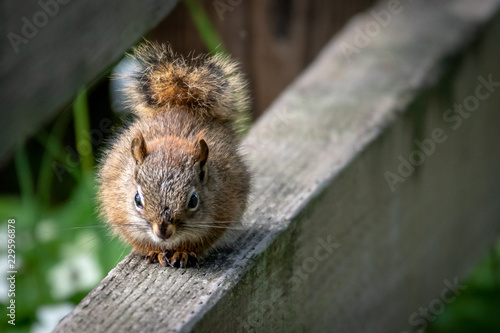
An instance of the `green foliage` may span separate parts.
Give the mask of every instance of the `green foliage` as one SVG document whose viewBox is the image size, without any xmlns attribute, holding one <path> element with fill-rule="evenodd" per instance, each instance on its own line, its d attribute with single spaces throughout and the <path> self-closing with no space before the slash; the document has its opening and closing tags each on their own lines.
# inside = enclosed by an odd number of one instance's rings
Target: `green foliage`
<svg viewBox="0 0 500 333">
<path fill-rule="evenodd" d="M 5 239 L 7 232 L 7 219 L 15 219 L 15 254 L 17 275 L 15 283 L 16 326 L 9 325 L 5 319 L 0 322 L 0 332 L 18 332 L 27 331 L 39 319 L 36 314 L 39 307 L 67 303 L 75 305 L 112 269 L 128 250 L 125 246 L 110 236 L 104 224 L 99 221 L 96 212 L 94 169 L 93 155 L 87 151 L 80 151 L 80 160 L 79 167 L 69 168 L 64 175 L 76 180 L 76 185 L 63 205 L 51 205 L 51 187 L 62 185 L 54 176 L 53 161 L 62 163 L 68 153 L 59 143 L 69 120 L 70 116 L 62 116 L 54 125 L 50 134 L 41 133 L 36 137 L 46 148 L 42 157 L 36 183 L 32 163 L 25 147 L 21 147 L 16 154 L 15 161 L 20 191 L 20 196 L 0 196 L 0 235 Z M 81 91 L 75 103 L 74 118 L 76 138 L 76 147 L 83 140 L 87 140 L 84 134 L 89 132 L 89 125 L 85 91 Z M 7 253 L 7 246 L 1 246 L 0 254 L 6 261 Z M 2 295 L 1 306 L 5 309 L 9 300 L 6 295 Z"/>
<path fill-rule="evenodd" d="M 500 239 L 499 239 L 494 250 L 490 254 L 478 267 L 465 284 L 468 287 L 454 301 L 446 306 L 444 310 L 429 327 L 427 333 L 438 333 L 453 332 L 457 333 L 482 332 L 500 332 L 500 322 L 499 318 L 500 312 Z"/>
<path fill-rule="evenodd" d="M 87 93 L 85 89 L 81 89 L 78 94 L 73 106 L 74 115 L 75 133 L 77 145 L 76 147 L 79 154 L 83 173 L 89 173 L 93 171 L 94 163 L 92 149 L 92 145 L 88 135 L 90 130 L 87 101 Z"/>
<path fill-rule="evenodd" d="M 220 38 L 212 24 L 202 4 L 197 0 L 184 0 L 184 2 L 187 7 L 193 21 L 196 26 L 201 37 L 206 46 L 210 52 L 227 53 L 221 39 Z"/>
</svg>

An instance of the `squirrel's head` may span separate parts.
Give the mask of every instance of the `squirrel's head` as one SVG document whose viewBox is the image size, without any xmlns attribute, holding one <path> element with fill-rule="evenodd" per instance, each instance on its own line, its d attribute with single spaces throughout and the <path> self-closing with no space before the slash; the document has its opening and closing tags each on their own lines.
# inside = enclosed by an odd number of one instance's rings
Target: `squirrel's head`
<svg viewBox="0 0 500 333">
<path fill-rule="evenodd" d="M 204 138 L 200 137 L 194 142 L 174 138 L 155 140 L 147 142 L 140 131 L 131 139 L 130 153 L 135 162 L 135 169 L 133 174 L 134 192 L 130 194 L 130 205 L 135 212 L 136 220 L 141 221 L 151 240 L 159 246 L 165 246 L 189 240 L 193 240 L 210 233 L 210 224 L 213 217 L 214 199 L 208 187 L 213 187 L 209 179 L 209 148 Z"/>
</svg>

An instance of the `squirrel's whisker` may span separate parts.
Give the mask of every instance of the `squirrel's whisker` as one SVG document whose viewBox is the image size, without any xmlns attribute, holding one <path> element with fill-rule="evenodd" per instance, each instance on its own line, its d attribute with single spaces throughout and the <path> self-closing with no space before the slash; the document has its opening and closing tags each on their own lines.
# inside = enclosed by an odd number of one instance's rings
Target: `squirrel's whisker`
<svg viewBox="0 0 500 333">
<path fill-rule="evenodd" d="M 195 224 L 199 223 L 206 224 L 225 224 L 238 223 L 238 221 L 207 221 L 195 222 L 191 222 L 190 220 L 189 224 Z"/>
<path fill-rule="evenodd" d="M 75 227 L 61 228 L 58 230 L 73 230 L 80 229 L 97 228 L 107 228 L 106 226 L 102 225 L 92 225 L 90 226 L 79 226 Z"/>
<path fill-rule="evenodd" d="M 188 226 L 192 228 L 192 229 L 200 227 L 203 228 L 213 228 L 230 229 L 244 229 L 244 228 L 236 226 L 225 226 L 207 225 L 200 225 L 200 224 L 193 226 Z"/>
</svg>

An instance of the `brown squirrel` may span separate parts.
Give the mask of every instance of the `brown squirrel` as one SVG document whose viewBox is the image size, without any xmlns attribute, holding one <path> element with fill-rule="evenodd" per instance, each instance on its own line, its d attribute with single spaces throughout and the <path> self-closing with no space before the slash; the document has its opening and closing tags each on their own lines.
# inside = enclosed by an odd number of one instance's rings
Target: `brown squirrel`
<svg viewBox="0 0 500 333">
<path fill-rule="evenodd" d="M 247 99 L 245 83 L 234 62 L 224 55 L 202 56 L 184 58 L 174 54 L 169 46 L 161 45 L 148 42 L 134 50 L 133 58 L 137 64 L 136 71 L 127 78 L 132 82 L 126 89 L 130 107 L 137 117 L 114 141 L 104 157 L 99 174 L 99 194 L 101 214 L 121 238 L 132 245 L 135 251 L 146 256 L 151 263 L 159 261 L 162 266 L 185 267 L 193 264 L 215 244 L 227 230 L 235 226 L 245 210 L 250 189 L 250 174 L 239 152 L 238 122 L 246 111 Z"/>
</svg>

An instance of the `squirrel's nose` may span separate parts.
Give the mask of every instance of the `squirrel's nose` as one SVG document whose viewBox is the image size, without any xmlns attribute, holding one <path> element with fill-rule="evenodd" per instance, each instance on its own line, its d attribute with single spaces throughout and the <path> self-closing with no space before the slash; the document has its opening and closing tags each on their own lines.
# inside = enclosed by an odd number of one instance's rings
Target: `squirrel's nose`
<svg viewBox="0 0 500 333">
<path fill-rule="evenodd" d="M 166 233 L 157 232 L 155 233 L 157 237 L 163 240 L 165 240 L 169 238 L 171 236 Z"/>
<path fill-rule="evenodd" d="M 168 239 L 173 233 L 173 227 L 171 223 L 164 221 L 153 225 L 153 231 L 156 236 L 161 239 L 164 240 Z"/>
</svg>

